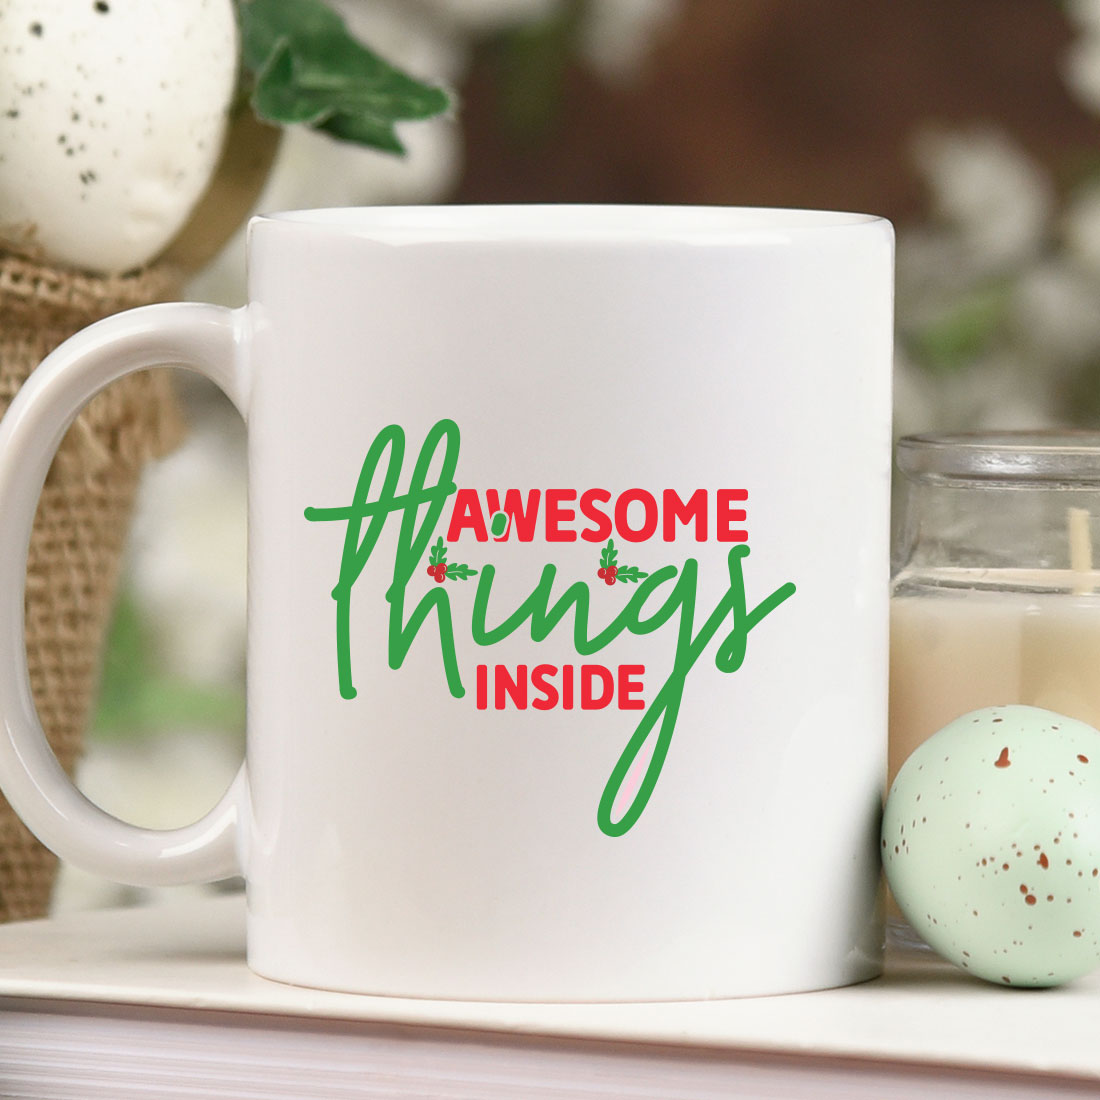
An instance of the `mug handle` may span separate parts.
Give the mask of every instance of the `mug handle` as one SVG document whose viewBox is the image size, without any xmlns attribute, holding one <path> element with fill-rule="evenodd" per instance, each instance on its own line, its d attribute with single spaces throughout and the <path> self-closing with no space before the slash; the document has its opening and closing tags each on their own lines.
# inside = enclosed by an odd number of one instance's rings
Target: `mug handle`
<svg viewBox="0 0 1100 1100">
<path fill-rule="evenodd" d="M 93 873 L 132 885 L 170 885 L 229 877 L 240 871 L 237 824 L 246 796 L 244 765 L 219 803 L 197 823 L 179 829 L 152 830 L 125 823 L 94 805 L 76 788 L 54 756 L 38 718 L 31 691 L 24 640 L 24 605 L 26 562 L 38 499 L 57 446 L 83 405 L 110 382 L 140 369 L 158 366 L 188 366 L 218 384 L 247 420 L 248 378 L 245 355 L 245 311 L 193 302 L 144 306 L 101 320 L 67 340 L 44 360 L 18 392 L 0 426 L 0 786 L 15 811 L 42 842 L 61 857 Z"/>
</svg>

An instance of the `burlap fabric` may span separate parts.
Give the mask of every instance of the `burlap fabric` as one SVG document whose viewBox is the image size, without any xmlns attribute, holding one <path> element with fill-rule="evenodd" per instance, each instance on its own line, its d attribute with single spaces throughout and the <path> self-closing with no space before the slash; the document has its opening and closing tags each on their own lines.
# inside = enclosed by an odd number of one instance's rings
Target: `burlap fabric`
<svg viewBox="0 0 1100 1100">
<path fill-rule="evenodd" d="M 170 450 L 182 436 L 182 424 L 167 371 L 149 371 L 121 379 L 91 401 L 68 432 L 51 469 L 36 516 L 28 560 L 25 637 L 31 684 L 40 718 L 58 760 L 71 773 L 77 759 L 98 680 L 104 638 L 111 610 L 136 487 L 143 462 Z M 66 272 L 0 252 L 0 413 L 6 410 L 16 391 L 42 359 L 67 337 L 96 320 L 128 308 L 179 296 L 174 271 L 155 267 L 131 276 L 101 278 Z M 35 840 L 0 797 L 0 921 L 37 917 L 47 911 L 57 860 Z"/>
</svg>

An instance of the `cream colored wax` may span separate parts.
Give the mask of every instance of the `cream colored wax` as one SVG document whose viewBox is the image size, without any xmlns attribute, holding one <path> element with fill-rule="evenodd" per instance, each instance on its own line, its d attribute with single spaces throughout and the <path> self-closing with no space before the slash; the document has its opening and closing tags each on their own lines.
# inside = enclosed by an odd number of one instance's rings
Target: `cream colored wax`
<svg viewBox="0 0 1100 1100">
<path fill-rule="evenodd" d="M 923 741 L 959 715 L 984 706 L 1018 703 L 1044 707 L 1100 727 L 1100 594 L 1057 591 L 1035 593 L 970 589 L 895 596 L 891 603 L 889 783 L 909 754 Z"/>
</svg>

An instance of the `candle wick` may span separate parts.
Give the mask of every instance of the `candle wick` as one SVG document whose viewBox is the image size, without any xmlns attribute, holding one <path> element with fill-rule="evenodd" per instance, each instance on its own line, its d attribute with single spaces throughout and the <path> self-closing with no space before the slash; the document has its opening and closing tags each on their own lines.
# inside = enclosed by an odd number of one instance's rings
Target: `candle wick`
<svg viewBox="0 0 1100 1100">
<path fill-rule="evenodd" d="M 1091 580 L 1093 565 L 1092 543 L 1089 522 L 1089 513 L 1087 509 L 1071 507 L 1067 509 L 1067 521 L 1071 571 L 1077 576 L 1073 588 L 1073 594 L 1086 594 L 1095 590 Z"/>
</svg>

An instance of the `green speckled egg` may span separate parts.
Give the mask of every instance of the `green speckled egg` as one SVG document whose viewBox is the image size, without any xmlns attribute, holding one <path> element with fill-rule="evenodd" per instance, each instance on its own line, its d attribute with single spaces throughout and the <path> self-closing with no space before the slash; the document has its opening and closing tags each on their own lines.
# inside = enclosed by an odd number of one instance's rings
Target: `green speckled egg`
<svg viewBox="0 0 1100 1100">
<path fill-rule="evenodd" d="M 1039 708 L 1011 705 L 983 709 L 960 717 L 922 744 L 903 765 L 888 795 L 882 830 L 882 855 L 888 882 L 907 921 L 937 952 L 974 975 L 999 984 L 1036 987 L 1057 985 L 1100 966 L 1100 732 L 1084 723 Z"/>
</svg>

